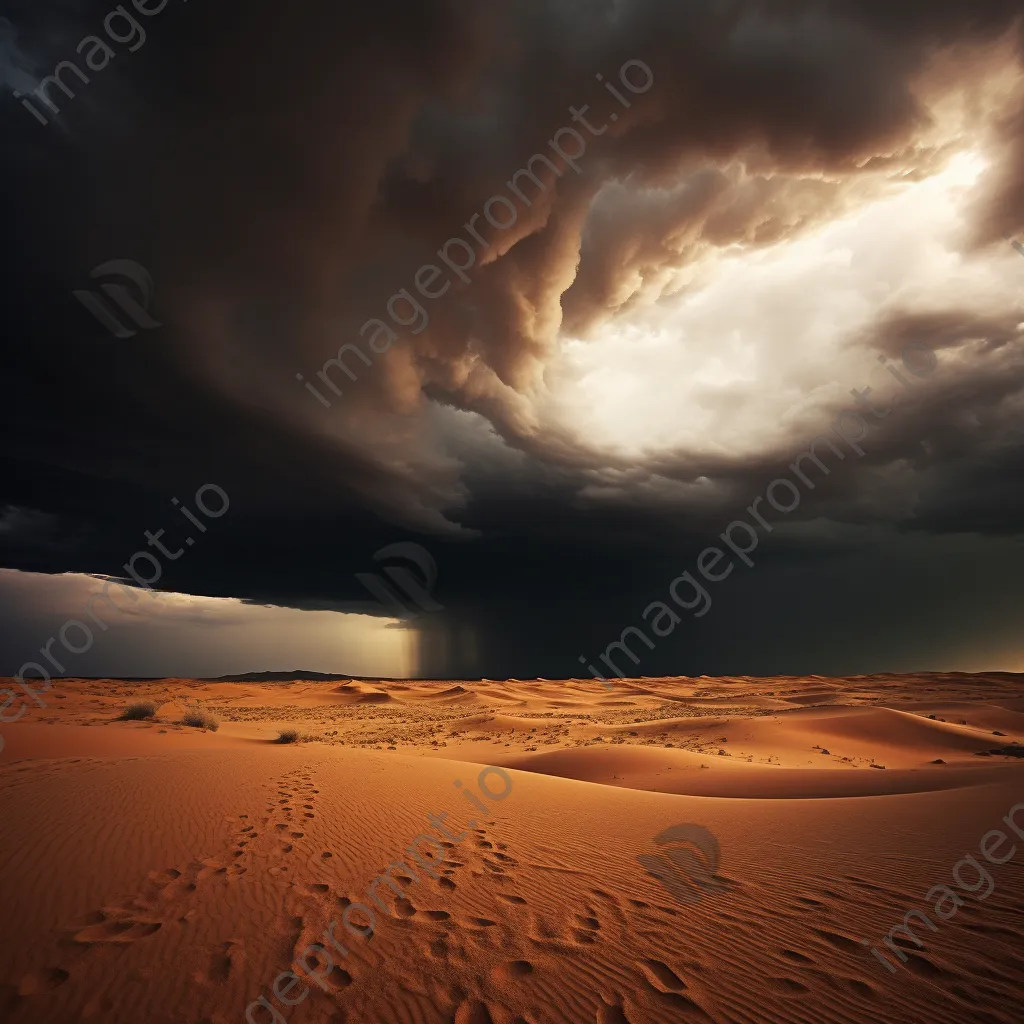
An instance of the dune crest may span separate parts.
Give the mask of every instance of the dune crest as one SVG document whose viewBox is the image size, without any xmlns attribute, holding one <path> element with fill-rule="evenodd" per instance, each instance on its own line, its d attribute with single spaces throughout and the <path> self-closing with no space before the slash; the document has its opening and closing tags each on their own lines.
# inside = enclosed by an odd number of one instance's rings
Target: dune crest
<svg viewBox="0 0 1024 1024">
<path fill-rule="evenodd" d="M 949 675 L 632 680 L 607 691 L 595 681 L 348 680 L 202 681 L 63 680 L 52 708 L 7 727 L 0 765 L 7 926 L 0 939 L 0 1015 L 11 1024 L 48 1022 L 272 1024 L 378 1021 L 474 1024 L 748 1022 L 771 1024 L 854 1020 L 890 1024 L 1005 1024 L 1023 985 L 1020 857 L 990 871 L 998 881 L 985 901 L 955 888 L 960 913 L 934 931 L 911 919 L 920 947 L 898 930 L 910 907 L 930 911 L 947 866 L 957 866 L 1024 796 L 1024 705 L 1017 677 Z M 197 707 L 221 722 L 216 733 L 182 725 L 184 709 Z M 143 700 L 156 706 L 151 719 L 119 721 L 124 707 Z M 298 733 L 295 744 L 274 743 L 284 729 Z M 498 769 L 512 781 L 502 797 Z"/>
</svg>

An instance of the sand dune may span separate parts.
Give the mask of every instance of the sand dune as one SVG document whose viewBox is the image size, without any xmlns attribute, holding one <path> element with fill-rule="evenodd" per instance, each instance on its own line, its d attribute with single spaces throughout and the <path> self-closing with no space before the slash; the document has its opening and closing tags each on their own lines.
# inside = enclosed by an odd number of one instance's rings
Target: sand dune
<svg viewBox="0 0 1024 1024">
<path fill-rule="evenodd" d="M 5 906 L 0 975 L 0 1016 L 13 1024 L 62 1022 L 221 1024 L 289 1023 L 504 1024 L 680 1022 L 1011 1024 L 1019 1019 L 1024 927 L 1024 851 L 990 870 L 995 888 L 983 902 L 962 891 L 964 907 L 934 932 L 918 927 L 924 948 L 896 939 L 908 961 L 892 974 L 861 943 L 877 946 L 936 883 L 952 885 L 951 868 L 1024 799 L 1024 761 L 979 752 L 1024 741 L 1024 703 L 1016 676 L 632 680 L 610 694 L 594 681 L 291 681 L 275 683 L 56 681 L 45 707 L 5 727 L 0 769 Z M 642 865 L 662 856 L 654 837 L 680 823 L 698 824 L 716 837 L 722 858 L 696 902 L 682 902 Z M 216 733 L 183 727 L 179 715 L 196 703 L 221 718 Z M 156 721 L 115 721 L 125 704 L 140 699 L 158 704 Z M 502 800 L 487 796 L 500 781 L 480 774 L 485 765 L 502 767 L 512 784 Z M 396 891 L 374 879 L 400 859 Z M 285 746 L 272 742 L 288 726 L 309 741 Z M 357 903 L 375 913 L 372 936 L 357 933 L 369 919 Z"/>
<path fill-rule="evenodd" d="M 944 771 L 888 770 L 853 769 L 839 772 L 824 768 L 771 768 L 735 759 L 716 765 L 717 771 L 710 771 L 709 757 L 678 750 L 608 748 L 559 751 L 496 759 L 493 763 L 520 770 L 614 786 L 665 793 L 736 798 L 785 799 L 830 798 L 923 792 L 976 786 L 1016 778 L 1009 765 L 988 765 Z"/>
</svg>

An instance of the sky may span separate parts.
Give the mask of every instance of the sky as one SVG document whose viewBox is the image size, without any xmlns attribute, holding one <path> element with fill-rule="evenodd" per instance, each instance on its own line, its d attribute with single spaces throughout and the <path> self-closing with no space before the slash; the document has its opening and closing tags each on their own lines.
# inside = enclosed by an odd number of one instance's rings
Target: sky
<svg viewBox="0 0 1024 1024">
<path fill-rule="evenodd" d="M 923 670 L 1024 670 L 1022 504 L 1024 497 L 1024 245 L 1024 130 L 1024 11 L 1010 0 L 783 0 L 525 0 L 384 0 L 367 6 L 142 0 L 117 8 L 76 0 L 45 6 L 13 0 L 0 19 L 5 226 L 11 258 L 2 280 L 7 424 L 0 476 L 0 673 L 161 676 L 303 669 L 368 676 L 561 678 L 592 675 L 833 674 Z M 104 586 L 121 596 L 96 622 Z M 65 60 L 60 82 L 34 91 Z"/>
</svg>

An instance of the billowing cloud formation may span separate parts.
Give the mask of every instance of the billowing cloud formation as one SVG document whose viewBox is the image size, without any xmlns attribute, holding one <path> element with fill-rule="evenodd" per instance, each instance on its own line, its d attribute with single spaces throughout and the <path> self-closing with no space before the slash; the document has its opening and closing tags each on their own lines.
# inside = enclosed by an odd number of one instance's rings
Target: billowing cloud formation
<svg viewBox="0 0 1024 1024">
<path fill-rule="evenodd" d="M 850 388 L 897 386 L 876 361 L 917 342 L 939 353 L 940 370 L 873 430 L 866 455 L 807 496 L 770 554 L 763 578 L 785 590 L 820 557 L 821 585 L 835 595 L 833 623 L 850 616 L 851 574 L 880 570 L 908 533 L 940 546 L 972 533 L 980 565 L 999 566 L 995 546 L 1018 530 L 1024 262 L 1001 237 L 1024 229 L 1024 34 L 1019 3 L 832 0 L 677 2 L 381 2 L 367 7 L 171 4 L 146 20 L 146 46 L 119 55 L 83 89 L 44 127 L 11 98 L 2 115 L 13 154 L 4 185 L 21 200 L 9 231 L 21 258 L 9 276 L 11 413 L 21 429 L 5 452 L 3 558 L 13 568 L 114 573 L 178 494 L 213 479 L 233 496 L 231 535 L 170 570 L 168 587 L 311 608 L 344 605 L 375 548 L 410 530 L 433 547 L 451 592 L 437 626 L 435 669 L 456 671 L 458 651 L 476 644 L 481 672 L 536 670 L 623 625 L 674 575 L 670 563 L 703 546 L 851 401 Z M 160 328 L 115 340 L 69 294 L 112 257 L 135 258 L 154 276 Z M 100 4 L 82 4 L 55 25 L 29 7 L 11 12 L 20 68 L 54 68 L 105 15 Z M 678 668 L 760 666 L 758 648 L 735 662 L 727 635 L 703 624 L 696 661 L 675 653 Z M 862 564 L 835 571 L 850 536 L 865 544 Z M 737 582 L 736 608 L 756 592 Z"/>
</svg>

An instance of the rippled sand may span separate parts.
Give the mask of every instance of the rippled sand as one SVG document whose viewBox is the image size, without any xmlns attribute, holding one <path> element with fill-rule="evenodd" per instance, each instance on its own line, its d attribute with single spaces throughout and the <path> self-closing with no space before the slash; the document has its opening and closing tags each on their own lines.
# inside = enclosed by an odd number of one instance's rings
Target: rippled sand
<svg viewBox="0 0 1024 1024">
<path fill-rule="evenodd" d="M 928 889 L 952 882 L 951 871 L 1024 798 L 1024 760 L 1002 752 L 1024 738 L 1024 686 L 1019 676 L 989 675 L 627 680 L 608 692 L 592 680 L 247 683 L 56 681 L 45 707 L 3 728 L 0 865 L 5 897 L 0 965 L 0 1016 L 16 1024 L 63 1022 L 221 1024 L 251 1022 L 679 1022 L 1017 1022 L 1024 979 L 1024 846 L 1004 865 L 987 864 L 995 887 L 983 902 L 960 890 L 964 904 L 951 920 L 915 929 L 925 947 L 898 940 L 908 960 L 891 973 L 868 952 L 913 908 L 929 911 Z M 696 823 L 716 837 L 721 855 L 710 882 L 684 903 L 636 860 L 660 853 L 653 837 L 677 823 Z M 360 902 L 377 912 L 368 939 L 340 924 L 347 908 Z M 393 890 L 378 887 L 384 911 L 367 894 L 370 883 L 397 859 L 410 868 Z M 176 725 L 194 701 L 221 719 L 216 733 Z M 309 992 L 293 1007 L 273 993 L 273 980 L 291 969 L 302 979 L 285 996 Z M 135 699 L 157 704 L 153 722 L 114 720 Z M 432 846 L 407 847 L 422 834 L 435 834 L 445 859 L 429 872 Z M 310 953 L 307 972 L 292 967 L 315 942 L 332 951 L 334 967 Z M 304 743 L 270 742 L 286 727 L 306 734 Z M 500 772 L 480 777 L 486 765 L 502 767 L 512 786 L 502 800 Z M 334 921 L 344 955 L 323 937 Z M 452 842 L 427 820 L 442 814 Z"/>
</svg>

